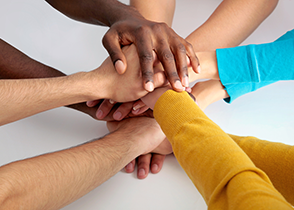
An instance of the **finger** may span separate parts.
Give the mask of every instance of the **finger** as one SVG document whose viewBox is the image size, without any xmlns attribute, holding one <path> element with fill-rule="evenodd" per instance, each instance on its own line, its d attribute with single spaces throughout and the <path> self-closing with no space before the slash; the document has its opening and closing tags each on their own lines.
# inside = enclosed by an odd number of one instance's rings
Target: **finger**
<svg viewBox="0 0 294 210">
<path fill-rule="evenodd" d="M 151 157 L 153 156 L 150 154 L 145 154 L 147 155 L 142 155 L 137 158 L 137 176 L 139 179 L 143 179 L 147 177 L 149 172 Z"/>
<path fill-rule="evenodd" d="M 154 84 L 155 88 L 164 86 L 168 84 L 168 81 L 164 72 L 163 70 L 162 72 L 162 70 L 155 67 L 154 70 L 154 77 L 153 75 L 154 80 Z"/>
<path fill-rule="evenodd" d="M 161 62 L 164 68 L 167 75 L 167 77 L 172 86 L 174 90 L 178 91 L 182 91 L 183 89 L 180 78 L 176 69 L 176 66 L 173 53 L 172 53 L 166 40 L 162 40 L 159 46 L 160 46 L 158 50 L 157 49 L 157 54 L 158 58 Z"/>
<path fill-rule="evenodd" d="M 140 108 L 136 110 L 132 110 L 132 113 L 135 115 L 140 115 L 147 111 L 149 108 L 149 107 L 145 105 L 145 106 Z"/>
<path fill-rule="evenodd" d="M 199 74 L 201 71 L 200 65 L 198 57 L 197 57 L 192 45 L 186 41 L 184 39 L 184 44 L 186 49 L 186 53 L 190 61 L 190 64 L 195 72 Z"/>
<path fill-rule="evenodd" d="M 132 111 L 133 105 L 134 102 L 129 102 L 121 104 L 113 114 L 113 116 L 114 120 L 115 120 L 119 121 L 123 119 Z"/>
<path fill-rule="evenodd" d="M 123 74 L 126 70 L 127 66 L 126 58 L 121 49 L 119 36 L 115 30 L 109 29 L 107 33 L 104 36 L 102 41 L 103 43 L 103 45 L 108 52 L 110 56 L 116 70 L 119 74 Z"/>
<path fill-rule="evenodd" d="M 101 103 L 102 100 L 95 100 L 91 101 L 87 101 L 86 103 L 88 107 L 93 107 L 100 103 Z"/>
<path fill-rule="evenodd" d="M 132 161 L 127 165 L 126 165 L 124 169 L 125 169 L 126 173 L 132 173 L 135 169 L 135 167 L 136 159 L 135 159 Z"/>
<path fill-rule="evenodd" d="M 172 46 L 172 51 L 175 57 L 176 64 L 177 70 L 181 80 L 181 82 L 184 87 L 188 87 L 189 85 L 189 80 L 187 62 L 186 53 L 186 49 L 184 45 L 178 40 L 177 40 L 175 45 Z M 182 40 L 184 41 L 183 38 Z"/>
<path fill-rule="evenodd" d="M 150 32 L 142 27 L 138 33 L 140 38 L 136 40 L 138 41 L 136 43 L 137 51 L 139 56 L 140 64 L 142 72 L 142 76 L 144 88 L 151 93 L 154 89 L 153 78 L 153 63 L 155 57 L 157 57 L 153 55 L 153 45 L 152 41 L 146 41 L 148 40 L 152 40 L 150 36 Z"/>
<path fill-rule="evenodd" d="M 141 100 L 136 101 L 133 105 L 133 110 L 136 111 L 136 110 L 141 108 L 145 106 L 146 106 L 144 102 Z"/>
<path fill-rule="evenodd" d="M 107 99 L 105 99 L 101 104 L 97 110 L 96 115 L 97 119 L 102 119 L 106 117 L 108 115 L 112 108 L 115 104 L 116 103 Z"/>
<path fill-rule="evenodd" d="M 157 154 L 153 154 L 152 156 L 152 160 L 150 166 L 151 173 L 155 173 L 154 174 L 159 172 L 162 168 L 164 160 L 166 156 L 166 155 Z"/>
<path fill-rule="evenodd" d="M 158 59 L 156 52 L 154 50 L 152 51 L 153 57 L 153 66 L 155 66 L 159 64 L 160 62 Z"/>
</svg>

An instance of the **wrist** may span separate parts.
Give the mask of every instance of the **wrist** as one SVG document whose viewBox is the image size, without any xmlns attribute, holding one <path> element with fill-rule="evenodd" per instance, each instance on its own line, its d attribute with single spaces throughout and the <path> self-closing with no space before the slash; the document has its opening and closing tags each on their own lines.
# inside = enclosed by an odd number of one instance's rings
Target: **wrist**
<svg viewBox="0 0 294 210">
<path fill-rule="evenodd" d="M 135 16 L 139 18 L 143 18 L 143 17 L 138 11 L 135 7 L 127 5 L 124 4 L 118 1 L 114 1 L 111 13 L 112 15 L 107 17 L 108 25 L 110 27 L 114 24 L 120 21 L 122 21 L 130 18 L 130 16 Z"/>
<path fill-rule="evenodd" d="M 113 66 L 110 60 L 111 59 L 106 59 L 100 67 L 89 72 L 80 73 L 74 74 L 76 75 L 76 79 L 82 81 L 83 97 L 86 99 L 82 101 L 89 101 L 101 99 L 111 99 L 113 89 L 110 87 L 114 84 L 112 81 L 113 77 L 108 72 L 112 70 L 108 68 L 109 65 Z M 109 62 L 111 63 L 109 64 L 105 64 Z"/>
<path fill-rule="evenodd" d="M 219 77 L 217 63 L 216 52 L 214 51 L 209 51 L 207 52 L 197 52 L 196 54 L 199 60 L 199 61 L 201 68 L 201 73 L 197 74 L 192 68 L 189 68 L 189 74 L 190 82 L 197 81 L 195 80 L 202 79 L 206 79 L 219 80 Z"/>
</svg>

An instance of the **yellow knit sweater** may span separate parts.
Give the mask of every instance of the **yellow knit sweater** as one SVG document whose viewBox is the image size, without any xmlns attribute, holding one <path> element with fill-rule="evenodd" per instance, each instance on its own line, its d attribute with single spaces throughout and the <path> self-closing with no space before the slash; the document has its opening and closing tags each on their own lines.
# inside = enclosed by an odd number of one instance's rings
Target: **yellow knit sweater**
<svg viewBox="0 0 294 210">
<path fill-rule="evenodd" d="M 249 155 L 244 152 L 250 151 L 250 146 L 245 146 L 248 142 L 256 146 L 255 152 L 255 156 L 258 156 L 258 149 L 262 149 L 264 142 L 257 146 L 259 140 L 251 137 L 247 138 L 239 137 L 226 134 L 220 127 L 213 122 L 204 114 L 186 92 L 179 93 L 169 90 L 162 95 L 157 102 L 154 109 L 154 116 L 171 143 L 175 155 L 180 164 L 186 172 L 204 198 L 208 206 L 208 209 L 233 209 L 240 210 L 247 209 L 254 210 L 271 209 L 275 210 L 290 209 L 294 209 L 292 207 L 278 191 L 274 187 L 265 172 L 255 166 Z M 284 173 L 291 173 L 286 175 L 288 182 L 292 182 L 293 173 L 286 171 L 290 168 L 289 166 L 278 175 L 280 187 L 283 191 L 289 202 L 294 202 L 293 185 L 285 187 L 283 179 Z M 271 154 L 271 149 L 284 151 L 287 150 L 288 156 L 294 156 L 293 147 L 282 144 L 277 144 L 263 152 L 266 157 Z M 278 161 L 283 152 L 278 155 L 274 151 L 274 159 Z M 268 172 L 277 170 L 276 169 L 266 167 Z M 258 157 L 254 157 L 254 161 L 258 161 Z M 289 187 L 291 191 L 283 189 Z M 268 161 L 264 159 L 261 164 Z M 243 148 L 237 144 L 243 144 Z M 294 165 L 292 160 L 291 166 Z M 286 165 L 288 163 L 280 163 Z"/>
</svg>

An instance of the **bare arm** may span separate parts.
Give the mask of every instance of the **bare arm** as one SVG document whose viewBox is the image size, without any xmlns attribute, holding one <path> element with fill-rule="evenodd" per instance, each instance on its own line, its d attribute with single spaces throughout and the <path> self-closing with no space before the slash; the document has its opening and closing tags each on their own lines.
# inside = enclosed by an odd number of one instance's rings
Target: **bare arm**
<svg viewBox="0 0 294 210">
<path fill-rule="evenodd" d="M 259 1 L 251 0 L 247 1 L 239 0 L 224 0 L 213 13 L 204 24 L 189 35 L 186 40 L 193 45 L 195 52 L 200 52 L 213 51 L 218 48 L 234 47 L 238 45 L 248 37 L 271 13 L 275 8 L 279 0 L 257 0 Z M 190 81 L 194 81 L 200 77 L 190 68 L 189 70 L 190 78 L 189 76 Z M 210 83 L 217 87 L 222 87 L 219 81 L 213 81 Z M 192 90 L 192 94 L 197 97 L 198 93 L 194 91 L 199 88 L 193 87 Z M 203 89 L 202 94 L 205 97 L 207 90 Z M 216 97 L 214 101 L 221 99 L 223 97 Z"/>
<path fill-rule="evenodd" d="M 251 0 L 247 1 L 237 0 L 224 0 L 217 8 L 204 24 L 198 28 L 185 39 L 190 42 L 193 46 L 196 52 L 210 51 L 220 48 L 233 47 L 238 45 L 242 42 L 265 20 L 272 12 L 275 8 L 279 0 Z"/>
<path fill-rule="evenodd" d="M 0 209 L 19 209 L 19 208 L 31 210 L 38 209 L 59 209 L 89 192 L 111 177 L 125 166 L 130 161 L 134 158 L 143 153 L 149 152 L 159 145 L 164 138 L 164 135 L 155 120 L 150 118 L 138 118 L 127 120 L 117 127 L 111 128 L 114 132 L 101 139 L 69 149 L 32 158 L 16 162 L 0 167 Z M 153 133 L 156 133 L 156 138 L 153 137 Z M 148 132 L 151 128 L 152 132 Z"/>
<path fill-rule="evenodd" d="M 134 46 L 124 48 L 124 52 L 129 55 L 127 59 L 132 63 L 134 68 L 133 71 L 129 71 L 122 75 L 117 74 L 112 65 L 110 58 L 106 59 L 100 67 L 90 72 L 82 72 L 67 76 L 51 78 L 14 80 L 0 80 L 1 115 L 0 122 L 1 125 L 47 110 L 61 106 L 92 100 L 108 98 L 120 102 L 126 102 L 135 100 L 148 93 L 142 86 L 142 78 L 139 67 L 138 57 Z M 164 82 L 164 74 L 160 71 L 158 74 L 157 80 L 154 80 L 156 86 L 161 86 Z"/>
</svg>

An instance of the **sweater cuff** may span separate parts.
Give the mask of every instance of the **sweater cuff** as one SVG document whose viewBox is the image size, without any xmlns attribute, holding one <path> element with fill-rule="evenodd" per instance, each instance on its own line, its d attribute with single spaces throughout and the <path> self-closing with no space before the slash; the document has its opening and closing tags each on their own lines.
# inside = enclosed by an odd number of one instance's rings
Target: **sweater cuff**
<svg viewBox="0 0 294 210">
<path fill-rule="evenodd" d="M 155 118 L 159 124 L 169 140 L 173 139 L 172 137 L 177 134 L 183 125 L 184 122 L 188 122 L 195 119 L 195 116 L 197 116 L 201 113 L 204 114 L 201 110 L 192 99 L 187 92 L 183 91 L 184 92 L 176 92 L 172 90 L 168 90 L 158 99 L 155 105 L 153 112 Z M 187 108 L 190 113 L 187 116 Z"/>
</svg>

